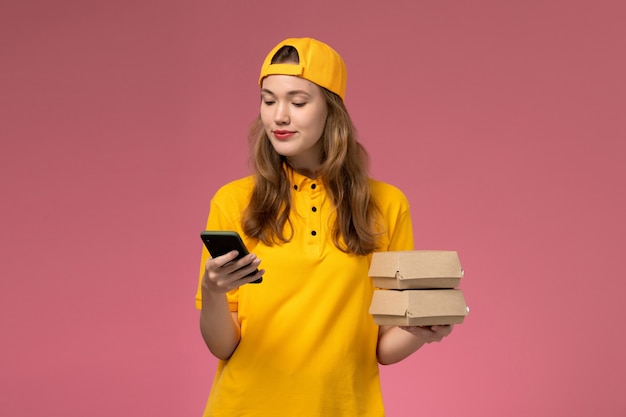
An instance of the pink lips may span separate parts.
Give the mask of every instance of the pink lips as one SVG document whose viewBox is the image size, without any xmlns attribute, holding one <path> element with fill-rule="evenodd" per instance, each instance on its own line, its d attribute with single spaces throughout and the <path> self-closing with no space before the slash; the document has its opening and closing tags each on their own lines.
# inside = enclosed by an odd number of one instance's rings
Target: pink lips
<svg viewBox="0 0 626 417">
<path fill-rule="evenodd" d="M 275 137 L 279 140 L 284 140 L 288 139 L 294 135 L 295 135 L 296 132 L 292 131 L 282 130 L 274 130 L 273 133 Z"/>
</svg>

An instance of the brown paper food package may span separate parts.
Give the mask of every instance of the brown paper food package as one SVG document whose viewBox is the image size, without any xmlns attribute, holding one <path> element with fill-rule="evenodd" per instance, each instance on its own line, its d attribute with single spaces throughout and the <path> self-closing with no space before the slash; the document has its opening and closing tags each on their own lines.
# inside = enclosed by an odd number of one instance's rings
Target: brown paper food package
<svg viewBox="0 0 626 417">
<path fill-rule="evenodd" d="M 439 290 L 375 290 L 369 311 L 377 325 L 396 325 L 421 326 L 458 324 L 462 323 L 469 310 L 461 290 L 455 289 L 443 289 Z"/>
<path fill-rule="evenodd" d="M 394 289 L 433 289 L 456 288 L 464 274 L 458 255 L 456 251 L 428 250 L 415 250 L 413 251 L 399 251 L 379 252 L 373 253 L 369 274 L 377 288 Z"/>
</svg>

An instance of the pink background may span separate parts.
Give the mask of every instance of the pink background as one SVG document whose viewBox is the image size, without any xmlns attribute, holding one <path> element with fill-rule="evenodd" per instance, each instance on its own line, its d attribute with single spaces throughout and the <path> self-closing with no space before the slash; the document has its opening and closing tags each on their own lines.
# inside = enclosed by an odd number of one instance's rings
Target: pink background
<svg viewBox="0 0 626 417">
<path fill-rule="evenodd" d="M 349 71 L 347 104 L 372 157 L 372 174 L 403 189 L 412 203 L 417 248 L 458 250 L 467 275 L 461 285 L 472 313 L 443 344 L 427 346 L 403 363 L 381 369 L 388 416 L 622 416 L 626 414 L 624 313 L 626 134 L 626 11 L 622 1 L 422 1 L 344 2 L 335 0 L 242 2 L 185 0 L 47 1 L 4 1 L 0 9 L 1 262 L 0 321 L 0 416 L 200 416 L 208 393 L 215 365 L 199 335 L 194 302 L 201 244 L 198 234 L 204 227 L 210 197 L 222 183 L 247 174 L 245 133 L 258 105 L 257 72 L 266 51 L 287 36 L 313 36 L 331 43 L 345 58 Z"/>
</svg>

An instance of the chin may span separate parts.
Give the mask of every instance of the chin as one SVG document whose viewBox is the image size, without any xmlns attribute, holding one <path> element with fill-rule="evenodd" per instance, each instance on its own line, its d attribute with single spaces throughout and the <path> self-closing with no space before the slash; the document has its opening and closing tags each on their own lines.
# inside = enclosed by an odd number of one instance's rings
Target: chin
<svg viewBox="0 0 626 417">
<path fill-rule="evenodd" d="M 297 150 L 292 149 L 288 144 L 282 143 L 278 143 L 272 142 L 272 145 L 276 153 L 277 153 L 282 156 L 287 157 L 293 156 L 297 154 Z"/>
</svg>

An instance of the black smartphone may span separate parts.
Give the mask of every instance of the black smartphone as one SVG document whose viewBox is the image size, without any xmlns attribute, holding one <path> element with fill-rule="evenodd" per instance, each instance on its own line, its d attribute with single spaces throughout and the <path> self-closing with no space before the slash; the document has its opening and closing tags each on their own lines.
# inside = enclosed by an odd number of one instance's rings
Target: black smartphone
<svg viewBox="0 0 626 417">
<path fill-rule="evenodd" d="M 238 255 L 234 260 L 239 259 L 249 254 L 249 253 L 238 233 L 234 231 L 203 231 L 200 236 L 204 244 L 211 255 L 214 258 L 225 254 L 233 250 L 238 250 Z M 250 283 L 262 283 L 262 277 L 252 282 Z M 249 274 L 252 275 L 259 271 L 257 270 Z"/>
</svg>

